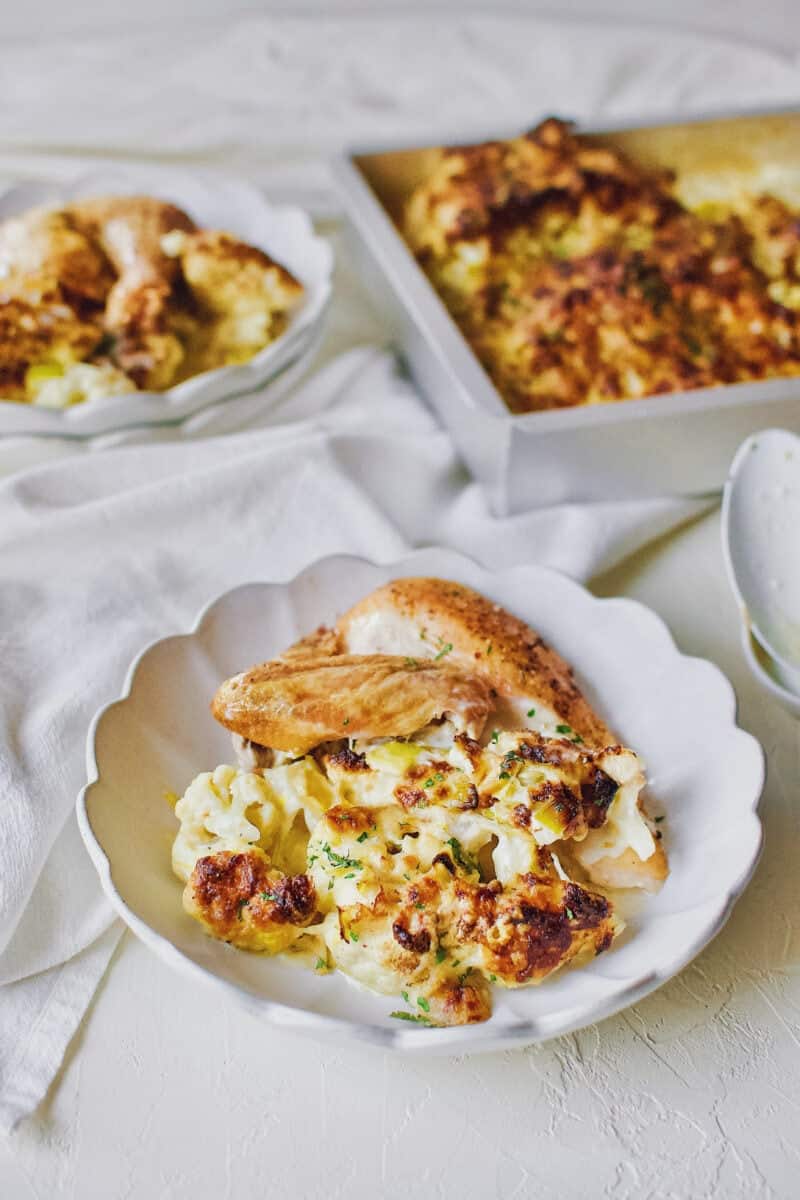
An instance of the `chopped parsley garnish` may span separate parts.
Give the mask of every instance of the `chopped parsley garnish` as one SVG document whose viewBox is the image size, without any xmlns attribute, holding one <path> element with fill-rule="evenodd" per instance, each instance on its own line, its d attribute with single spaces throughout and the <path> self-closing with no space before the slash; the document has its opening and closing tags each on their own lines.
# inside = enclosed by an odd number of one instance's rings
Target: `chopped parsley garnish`
<svg viewBox="0 0 800 1200">
<path fill-rule="evenodd" d="M 430 1009 L 429 1003 L 427 999 L 423 997 L 418 997 L 417 1002 L 418 1006 L 426 1013 L 429 1013 Z"/>
<path fill-rule="evenodd" d="M 499 779 L 503 781 L 508 781 L 511 777 L 508 771 L 502 771 L 499 775 Z"/>
<path fill-rule="evenodd" d="M 437 782 L 442 782 L 444 779 L 444 775 L 440 772 L 436 772 L 432 778 Z"/>
<path fill-rule="evenodd" d="M 566 906 L 565 911 L 566 916 L 570 920 L 574 920 L 575 915 L 572 909 Z"/>
<path fill-rule="evenodd" d="M 412 657 L 405 657 L 405 666 L 411 669 L 415 668 L 419 665 L 417 660 Z"/>
<path fill-rule="evenodd" d="M 530 718 L 534 717 L 536 713 L 536 708 L 534 707 L 530 709 L 529 709 L 526 715 Z"/>
<path fill-rule="evenodd" d="M 492 731 L 491 738 L 492 743 L 497 744 L 499 737 L 499 730 L 496 729 Z"/>
<path fill-rule="evenodd" d="M 478 872 L 478 868 L 477 864 L 463 849 L 459 841 L 455 837 L 451 837 L 447 842 L 453 852 L 453 856 L 457 864 L 465 870 L 469 872 Z"/>
<path fill-rule="evenodd" d="M 434 786 L 434 778 L 430 778 L 425 781 L 424 785 L 423 785 L 426 789 Z"/>
<path fill-rule="evenodd" d="M 497 978 L 498 977 L 494 974 L 490 974 L 488 978 L 491 983 L 496 982 Z"/>
<path fill-rule="evenodd" d="M 440 945 L 437 949 L 436 954 L 436 962 L 439 964 L 445 960 L 446 956 L 446 952 L 444 948 Z"/>
<path fill-rule="evenodd" d="M 238 901 L 237 907 L 238 911 L 238 919 L 241 920 L 243 919 L 243 909 L 248 906 L 250 900 L 246 899 Z"/>
<path fill-rule="evenodd" d="M 421 910 L 425 908 L 425 906 L 424 902 L 420 901 L 416 901 L 415 904 L 415 908 L 419 909 Z"/>
<path fill-rule="evenodd" d="M 355 878 L 355 873 L 351 872 L 346 874 L 345 873 L 344 879 L 350 879 Z"/>
<path fill-rule="evenodd" d="M 411 1022 L 430 1027 L 434 1026 L 432 1022 L 420 1014 L 409 1013 L 404 1011 L 397 1010 L 390 1013 L 390 1017 L 397 1019 Z"/>
<path fill-rule="evenodd" d="M 420 636 L 421 640 L 426 640 L 426 637 L 427 631 L 425 627 L 420 628 Z"/>
<path fill-rule="evenodd" d="M 331 849 L 329 843 L 325 843 L 322 847 L 322 851 L 328 858 L 332 866 L 336 867 L 345 868 L 362 869 L 362 863 L 358 860 L 339 855 Z"/>
<path fill-rule="evenodd" d="M 490 642 L 487 647 L 486 652 L 487 656 L 491 655 L 493 647 L 491 642 Z"/>
<path fill-rule="evenodd" d="M 325 969 L 327 968 L 327 964 L 326 960 L 321 957 L 318 957 L 315 966 L 315 970 Z"/>
<path fill-rule="evenodd" d="M 556 731 L 561 734 L 570 738 L 575 744 L 581 744 L 585 740 L 567 724 L 558 724 L 556 727 Z"/>
<path fill-rule="evenodd" d="M 660 823 L 665 819 L 663 815 L 661 815 L 654 818 L 655 822 L 655 823 L 659 824 Z"/>
<path fill-rule="evenodd" d="M 329 879 L 328 885 L 328 889 L 326 890 L 332 890 L 334 885 L 334 883 L 333 879 Z"/>
<path fill-rule="evenodd" d="M 409 1002 L 409 995 L 407 991 L 404 990 L 400 992 L 401 996 L 405 1002 Z"/>
<path fill-rule="evenodd" d="M 367 831 L 365 831 L 360 834 L 356 840 L 360 843 L 363 843 L 369 836 Z"/>
<path fill-rule="evenodd" d="M 441 644 L 441 648 L 438 653 L 434 657 L 434 661 L 438 661 L 453 650 L 453 644 L 448 642 Z"/>
<path fill-rule="evenodd" d="M 279 900 L 279 896 L 276 893 L 268 891 L 264 891 L 260 893 L 262 899 L 269 901 L 275 901 Z"/>
<path fill-rule="evenodd" d="M 357 931 L 350 929 L 348 934 L 350 942 L 357 943 L 359 940 L 359 935 Z"/>
</svg>

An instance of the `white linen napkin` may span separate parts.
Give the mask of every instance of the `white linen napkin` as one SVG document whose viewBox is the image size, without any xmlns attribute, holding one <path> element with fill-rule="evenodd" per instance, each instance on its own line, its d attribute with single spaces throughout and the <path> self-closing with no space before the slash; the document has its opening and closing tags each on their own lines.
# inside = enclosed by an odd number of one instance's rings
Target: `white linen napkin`
<svg viewBox="0 0 800 1200">
<path fill-rule="evenodd" d="M 368 347 L 338 356 L 281 409 L 271 413 L 272 427 L 204 440 L 90 453 L 43 465 L 0 483 L 0 656 L 0 786 L 4 807 L 0 838 L 0 1127 L 9 1128 L 40 1101 L 105 969 L 120 931 L 80 842 L 72 806 L 85 779 L 84 748 L 87 726 L 96 709 L 118 696 L 129 662 L 145 643 L 190 627 L 199 609 L 219 592 L 250 579 L 286 579 L 318 556 L 347 551 L 382 560 L 395 558 L 414 545 L 445 543 L 497 567 L 536 559 L 585 579 L 704 508 L 703 502 L 671 500 L 560 507 L 497 520 L 490 515 L 481 489 L 467 478 L 447 439 L 387 351 Z"/>
</svg>

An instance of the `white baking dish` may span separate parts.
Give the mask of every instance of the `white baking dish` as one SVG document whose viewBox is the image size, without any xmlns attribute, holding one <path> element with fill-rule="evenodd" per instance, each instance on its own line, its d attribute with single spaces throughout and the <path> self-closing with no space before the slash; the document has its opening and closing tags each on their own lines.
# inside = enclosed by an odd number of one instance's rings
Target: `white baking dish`
<svg viewBox="0 0 800 1200">
<path fill-rule="evenodd" d="M 557 502 L 669 495 L 699 495 L 722 487 L 733 452 L 743 439 L 761 427 L 780 426 L 800 432 L 800 378 L 729 385 L 683 393 L 671 393 L 611 405 L 512 415 L 398 232 L 396 223 L 408 194 L 429 169 L 438 147 L 351 153 L 336 159 L 332 166 L 349 219 L 350 243 L 366 282 L 395 335 L 410 370 L 452 436 L 468 466 L 487 488 L 493 510 L 500 515 Z M 585 134 L 625 151 L 649 165 L 669 166 L 680 173 L 682 191 L 718 198 L 753 182 L 800 205 L 800 111 L 721 116 L 614 130 L 587 130 Z"/>
</svg>

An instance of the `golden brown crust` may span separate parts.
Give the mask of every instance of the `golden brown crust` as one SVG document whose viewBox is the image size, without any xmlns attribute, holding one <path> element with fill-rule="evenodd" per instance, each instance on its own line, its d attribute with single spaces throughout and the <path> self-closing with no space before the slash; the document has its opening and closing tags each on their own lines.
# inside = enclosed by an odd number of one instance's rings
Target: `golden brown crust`
<svg viewBox="0 0 800 1200">
<path fill-rule="evenodd" d="M 770 377 L 800 375 L 800 295 L 797 247 L 798 215 L 774 197 L 752 195 L 693 211 L 679 203 L 669 174 L 652 172 L 618 152 L 574 134 L 566 123 L 550 119 L 520 138 L 444 150 L 434 169 L 409 198 L 404 223 L 405 236 L 512 411 L 519 412 L 607 402 Z"/>
<path fill-rule="evenodd" d="M 347 655 L 310 657 L 298 656 L 266 662 L 221 684 L 212 704 L 212 713 L 221 724 L 249 740 L 281 751 L 303 753 L 327 741 L 344 738 L 364 738 L 409 735 L 445 714 L 452 716 L 459 726 L 474 731 L 481 731 L 491 704 L 488 687 L 478 679 L 450 667 L 428 663 L 416 664 L 400 657 Z"/>
<path fill-rule="evenodd" d="M 38 208 L 2 222 L 0 226 L 0 296 L 28 294 L 35 285 L 49 295 L 56 293 L 80 307 L 103 305 L 114 282 L 114 272 L 105 255 L 64 212 Z"/>
<path fill-rule="evenodd" d="M 258 847 L 237 853 L 226 851 L 203 857 L 197 861 L 185 889 L 183 901 L 185 911 L 199 921 L 210 935 L 247 949 L 275 953 L 296 939 L 298 929 L 308 926 L 316 914 L 317 900 L 315 889 L 307 875 L 287 876 L 271 867 L 268 857 Z"/>
<path fill-rule="evenodd" d="M 346 652 L 339 631 L 321 625 L 312 633 L 294 643 L 280 655 L 281 660 L 297 657 L 312 657 L 338 655 Z"/>
<path fill-rule="evenodd" d="M 597 747 L 613 745 L 617 739 L 585 700 L 566 661 L 524 622 L 465 585 L 435 578 L 407 578 L 396 580 L 368 595 L 340 618 L 337 627 L 347 648 L 357 652 L 367 648 L 380 652 L 381 633 L 375 618 L 387 617 L 388 637 L 395 636 L 399 622 L 410 636 L 421 659 L 440 656 L 451 665 L 474 672 L 502 697 L 521 700 L 550 709 L 588 744 Z"/>
</svg>

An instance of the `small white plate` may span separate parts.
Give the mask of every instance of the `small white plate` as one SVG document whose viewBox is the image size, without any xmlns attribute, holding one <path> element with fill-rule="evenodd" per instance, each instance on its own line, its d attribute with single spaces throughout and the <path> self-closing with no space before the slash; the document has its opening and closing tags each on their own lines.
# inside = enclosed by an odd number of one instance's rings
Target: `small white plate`
<svg viewBox="0 0 800 1200">
<path fill-rule="evenodd" d="M 84 175 L 66 187 L 27 183 L 10 189 L 0 196 L 0 221 L 38 205 L 59 205 L 81 196 L 142 193 L 170 200 L 187 211 L 200 227 L 225 230 L 262 249 L 287 267 L 305 286 L 306 294 L 283 335 L 243 365 L 221 368 L 198 375 L 162 393 L 139 392 L 93 400 L 61 410 L 51 410 L 28 404 L 0 401 L 0 436 L 36 435 L 88 438 L 133 426 L 175 424 L 209 405 L 265 386 L 288 364 L 303 344 L 314 340 L 315 327 L 322 323 L 332 287 L 333 253 L 329 242 L 315 233 L 309 216 L 297 207 L 272 207 L 259 191 L 242 181 L 217 176 L 142 166 L 121 168 Z"/>
<path fill-rule="evenodd" d="M 198 981 L 212 982 L 232 1001 L 273 1024 L 339 1040 L 355 1040 L 420 1053 L 463 1053 L 540 1041 L 586 1025 L 637 1001 L 683 968 L 721 928 L 755 867 L 762 840 L 757 808 L 764 777 L 763 752 L 753 737 L 735 726 L 735 693 L 716 666 L 679 653 L 662 621 L 645 607 L 626 599 L 598 600 L 565 576 L 535 565 L 494 573 L 453 552 L 431 548 L 384 566 L 345 556 L 323 559 L 286 583 L 255 583 L 230 591 L 206 610 L 192 633 L 156 642 L 131 666 L 123 697 L 97 715 L 90 732 L 87 752 L 89 783 L 77 802 L 81 832 L 111 902 L 133 931 L 167 962 Z M 342 974 L 319 977 L 290 963 L 244 953 L 207 937 L 181 909 L 181 886 L 170 870 L 170 849 L 177 825 L 164 791 L 181 792 L 196 773 L 232 759 L 229 737 L 210 717 L 208 702 L 221 679 L 281 650 L 292 640 L 332 618 L 371 589 L 397 576 L 435 574 L 470 584 L 528 621 L 573 663 L 590 699 L 622 737 L 643 754 L 650 770 L 649 808 L 667 819 L 661 824 L 672 871 L 659 895 L 624 905 L 628 927 L 613 949 L 584 968 L 564 971 L 537 987 L 510 991 L 494 988 L 494 1016 L 483 1025 L 444 1029 L 414 1028 L 389 1017 L 399 1002 L 355 988 Z"/>
</svg>

